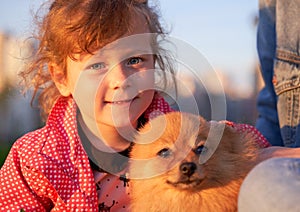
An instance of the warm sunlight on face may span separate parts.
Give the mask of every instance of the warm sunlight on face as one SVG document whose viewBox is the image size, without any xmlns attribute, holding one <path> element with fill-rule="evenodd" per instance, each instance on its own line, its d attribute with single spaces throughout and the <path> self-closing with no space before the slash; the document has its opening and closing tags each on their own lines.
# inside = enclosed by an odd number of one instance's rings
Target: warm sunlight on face
<svg viewBox="0 0 300 212">
<path fill-rule="evenodd" d="M 97 128 L 100 129 L 104 126 L 109 126 L 117 128 L 130 128 L 135 129 L 137 126 L 138 119 L 150 105 L 154 96 L 154 59 L 151 44 L 152 37 L 146 24 L 144 18 L 138 18 L 134 20 L 135 28 L 132 32 L 109 44 L 92 55 L 78 55 L 75 61 L 69 58 L 67 62 L 68 72 L 67 85 L 75 100 L 81 112 L 85 118 L 85 122 L 89 121 L 96 122 Z"/>
</svg>

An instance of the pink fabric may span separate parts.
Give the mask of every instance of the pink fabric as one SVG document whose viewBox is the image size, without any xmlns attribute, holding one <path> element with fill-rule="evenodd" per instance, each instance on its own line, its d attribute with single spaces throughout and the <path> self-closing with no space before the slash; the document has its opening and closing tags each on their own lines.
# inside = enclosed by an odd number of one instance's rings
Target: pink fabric
<svg viewBox="0 0 300 212">
<path fill-rule="evenodd" d="M 243 133 L 247 133 L 254 137 L 256 141 L 259 146 L 259 147 L 263 148 L 270 147 L 271 145 L 263 135 L 253 126 L 246 124 L 234 123 L 229 121 L 225 121 L 226 124 L 231 126 L 235 128 L 239 131 Z"/>
<path fill-rule="evenodd" d="M 76 111 L 76 106 L 74 102 L 71 98 L 60 98 L 56 103 L 52 110 L 45 127 L 27 134 L 16 141 L 0 171 L 0 211 L 16 211 L 23 209 L 26 211 L 49 211 L 52 207 L 52 211 L 69 211 L 75 209 L 79 211 L 98 211 L 98 202 L 94 176 L 89 163 L 87 155 L 82 146 L 77 132 Z M 157 96 L 150 107 L 147 111 L 146 116 L 150 117 L 151 112 L 156 111 L 168 112 L 172 110 L 161 97 Z"/>
<path fill-rule="evenodd" d="M 125 181 L 119 179 L 121 174 L 116 176 L 110 174 L 92 171 L 88 159 L 87 155 L 83 148 L 77 131 L 76 112 L 76 106 L 74 102 L 71 98 L 60 98 L 56 103 L 52 110 L 45 127 L 27 134 L 15 142 L 3 166 L 0 171 L 0 211 L 18 211 L 23 208 L 26 211 L 62 211 L 69 211 L 75 209 L 79 211 L 98 211 L 98 203 L 101 206 L 103 211 L 109 208 L 113 211 L 121 210 L 126 210 L 129 203 L 129 199 L 128 186 Z M 156 96 L 152 104 L 146 112 L 145 117 L 151 119 L 158 115 L 172 111 L 172 110 L 162 97 Z M 254 127 L 248 125 L 234 124 L 238 129 L 254 134 L 262 147 L 266 147 L 270 145 Z"/>
<path fill-rule="evenodd" d="M 114 175 L 106 173 L 95 171 L 94 172 L 95 180 L 97 187 L 97 188 L 99 211 L 108 211 L 108 209 L 110 209 L 109 211 L 124 211 L 122 212 L 129 211 L 128 207 L 130 203 L 130 199 L 129 195 L 130 195 L 129 183 L 120 179 L 120 176 L 124 174 L 126 177 L 126 173 L 120 173 L 120 175 Z"/>
<path fill-rule="evenodd" d="M 99 207 L 99 211 L 123 211 L 121 212 L 129 211 L 130 197 L 129 198 L 130 192 L 129 183 L 126 183 L 126 179 L 122 180 L 121 181 L 120 177 L 128 175 L 125 170 L 115 175 L 114 175 L 97 171 L 94 171 L 95 180 L 97 187 L 98 201 Z M 161 97 L 157 95 L 150 106 L 145 112 L 145 119 L 152 119 L 159 115 L 172 111 L 168 103 Z"/>
</svg>

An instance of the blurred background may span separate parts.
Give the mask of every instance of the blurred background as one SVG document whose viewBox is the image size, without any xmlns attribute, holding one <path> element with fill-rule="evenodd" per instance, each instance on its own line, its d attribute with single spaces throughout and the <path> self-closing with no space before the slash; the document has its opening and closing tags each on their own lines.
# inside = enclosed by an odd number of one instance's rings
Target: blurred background
<svg viewBox="0 0 300 212">
<path fill-rule="evenodd" d="M 210 98 L 218 98 L 225 93 L 226 105 L 226 120 L 246 123 L 254 125 L 257 116 L 256 107 L 256 97 L 263 84 L 260 77 L 256 48 L 256 28 L 258 9 L 258 0 L 248 0 L 230 1 L 214 0 L 209 1 L 195 0 L 163 0 L 157 1 L 153 0 L 152 3 L 158 4 L 162 16 L 161 20 L 164 26 L 170 31 L 170 35 L 187 43 L 198 51 L 210 65 L 213 72 L 207 71 L 203 80 L 209 88 L 209 93 L 189 75 L 179 77 L 194 93 L 201 114 L 207 119 L 211 119 Z M 0 108 L 0 168 L 13 142 L 25 133 L 43 126 L 43 122 L 39 119 L 39 110 L 35 101 L 31 106 L 31 92 L 29 91 L 24 94 L 22 89 L 19 85 L 20 79 L 18 73 L 22 68 L 24 62 L 22 58 L 26 58 L 34 50 L 35 44 L 29 37 L 34 29 L 33 20 L 34 13 L 45 0 L 3 0 L 0 10 Z M 221 82 L 222 87 L 216 85 L 216 80 Z"/>
</svg>

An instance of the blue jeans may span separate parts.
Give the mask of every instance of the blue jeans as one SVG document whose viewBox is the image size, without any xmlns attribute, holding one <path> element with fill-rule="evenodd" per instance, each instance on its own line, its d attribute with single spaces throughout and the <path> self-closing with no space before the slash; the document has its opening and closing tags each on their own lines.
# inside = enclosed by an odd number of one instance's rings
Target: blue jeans
<svg viewBox="0 0 300 212">
<path fill-rule="evenodd" d="M 238 212 L 244 212 L 293 212 L 300 211 L 300 207 L 299 203 L 300 197 L 300 158 L 272 158 L 274 159 L 269 159 L 261 163 L 254 168 L 245 179 L 240 190 L 238 202 Z"/>
<path fill-rule="evenodd" d="M 300 72 L 299 68 L 300 64 L 300 0 L 260 0 L 259 21 L 257 39 L 257 48 L 261 66 L 261 72 L 265 83 L 265 87 L 261 91 L 258 96 L 257 105 L 259 116 L 257 120 L 256 126 L 260 131 L 269 141 L 272 145 L 292 147 L 300 147 Z"/>
</svg>

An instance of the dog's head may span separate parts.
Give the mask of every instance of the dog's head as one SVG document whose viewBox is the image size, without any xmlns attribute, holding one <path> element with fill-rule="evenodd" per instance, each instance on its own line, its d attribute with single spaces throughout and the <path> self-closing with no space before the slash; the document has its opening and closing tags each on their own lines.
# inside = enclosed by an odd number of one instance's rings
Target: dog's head
<svg viewBox="0 0 300 212">
<path fill-rule="evenodd" d="M 181 189 L 195 189 L 197 190 L 215 186 L 221 186 L 233 180 L 241 178 L 247 173 L 251 166 L 251 161 L 255 156 L 255 146 L 253 141 L 224 123 L 214 122 L 208 122 L 200 116 L 177 112 L 174 112 L 158 117 L 149 122 L 140 132 L 136 138 L 136 142 L 131 151 L 130 173 L 132 178 L 149 179 L 161 184 L 162 182 L 169 186 Z"/>
</svg>

